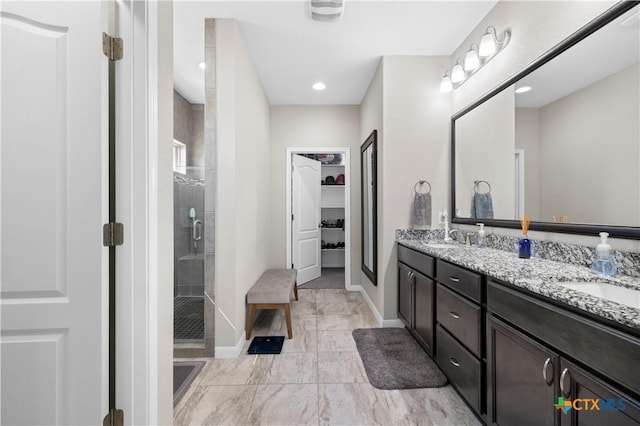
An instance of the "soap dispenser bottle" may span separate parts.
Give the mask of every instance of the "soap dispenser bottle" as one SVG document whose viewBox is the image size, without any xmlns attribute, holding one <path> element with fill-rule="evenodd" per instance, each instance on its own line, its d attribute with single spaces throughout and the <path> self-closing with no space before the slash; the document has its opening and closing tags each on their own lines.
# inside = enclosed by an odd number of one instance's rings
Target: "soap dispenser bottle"
<svg viewBox="0 0 640 426">
<path fill-rule="evenodd" d="M 601 275 L 611 277 L 615 276 L 617 273 L 617 269 L 613 255 L 612 247 L 608 244 L 607 240 L 609 235 L 606 231 L 599 233 L 601 240 L 600 244 L 597 245 L 596 250 L 595 258 L 592 264 L 592 272 Z"/>
<path fill-rule="evenodd" d="M 478 248 L 482 248 L 486 247 L 486 238 L 485 240 L 486 233 L 484 229 L 484 223 L 478 223 L 476 224 L 480 226 L 480 228 L 478 232 Z"/>
</svg>

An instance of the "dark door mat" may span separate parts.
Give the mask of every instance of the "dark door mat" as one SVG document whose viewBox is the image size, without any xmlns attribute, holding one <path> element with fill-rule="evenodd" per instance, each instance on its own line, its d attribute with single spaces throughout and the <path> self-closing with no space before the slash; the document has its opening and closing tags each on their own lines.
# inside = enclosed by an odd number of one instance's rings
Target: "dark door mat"
<svg viewBox="0 0 640 426">
<path fill-rule="evenodd" d="M 356 329 L 352 333 L 370 383 L 376 388 L 386 390 L 420 388 L 442 387 L 447 384 L 447 379 L 435 363 L 405 328 L 371 328 L 369 329 Z"/>
<path fill-rule="evenodd" d="M 257 336 L 253 338 L 253 339 L 248 349 L 247 354 L 281 354 L 285 336 Z"/>
<path fill-rule="evenodd" d="M 205 361 L 190 361 L 188 362 L 174 362 L 173 369 L 173 388 L 174 394 L 173 403 L 174 407 L 180 400 L 186 392 L 205 364 Z"/>
</svg>

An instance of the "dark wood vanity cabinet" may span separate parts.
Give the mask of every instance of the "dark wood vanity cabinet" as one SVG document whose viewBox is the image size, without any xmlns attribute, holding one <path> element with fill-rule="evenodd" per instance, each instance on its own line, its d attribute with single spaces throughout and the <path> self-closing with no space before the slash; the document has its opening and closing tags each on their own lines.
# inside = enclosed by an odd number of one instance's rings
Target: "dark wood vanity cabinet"
<svg viewBox="0 0 640 426">
<path fill-rule="evenodd" d="M 574 364 L 562 358 L 560 367 L 561 371 L 560 375 L 562 388 L 561 395 L 567 400 L 599 400 L 599 410 L 594 410 L 593 404 L 585 401 L 578 404 L 577 409 L 570 409 L 567 414 L 560 415 L 561 426 L 597 426 L 604 425 L 627 426 L 640 426 L 640 406 L 638 402 L 619 390 L 609 385 L 592 374 Z M 640 371 L 636 370 L 637 375 Z"/>
<path fill-rule="evenodd" d="M 416 338 L 431 355 L 460 395 L 485 423 L 500 425 L 548 425 L 552 426 L 611 425 L 640 425 L 640 337 L 603 321 L 509 284 L 499 282 L 471 270 L 399 245 L 398 250 L 398 316 Z M 557 409 L 558 397 L 577 405 L 565 413 Z M 583 408 L 594 405 L 593 400 L 600 400 L 599 410 Z"/>
<path fill-rule="evenodd" d="M 491 424 L 530 424 L 572 426 L 581 425 L 640 425 L 640 403 L 637 397 L 640 392 L 640 339 L 528 295 L 520 291 L 489 280 L 487 287 L 487 413 L 487 422 Z M 559 396 L 576 404 L 565 414 L 555 408 Z M 591 400 L 600 400 L 596 410 Z"/>
<path fill-rule="evenodd" d="M 432 278 L 434 267 L 434 259 L 429 256 L 399 245 L 398 250 L 398 317 L 417 340 L 432 357 L 434 353 L 434 326 L 435 284 Z"/>
<path fill-rule="evenodd" d="M 493 316 L 487 315 L 487 391 L 487 423 L 499 425 L 558 425 L 559 411 L 554 408 L 559 391 L 558 374 L 561 360 L 557 353 L 531 339 Z"/>
</svg>

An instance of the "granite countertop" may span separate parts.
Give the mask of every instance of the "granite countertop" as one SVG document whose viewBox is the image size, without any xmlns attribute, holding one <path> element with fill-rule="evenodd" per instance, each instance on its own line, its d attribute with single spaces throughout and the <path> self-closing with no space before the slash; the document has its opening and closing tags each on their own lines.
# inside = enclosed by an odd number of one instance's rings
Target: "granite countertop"
<svg viewBox="0 0 640 426">
<path fill-rule="evenodd" d="M 405 246 L 478 272 L 488 276 L 577 308 L 639 331 L 640 327 L 640 309 L 635 308 L 566 288 L 553 283 L 570 281 L 603 282 L 640 290 L 640 278 L 621 275 L 613 278 L 605 278 L 592 273 L 588 267 L 538 258 L 519 259 L 516 253 L 492 248 L 479 248 L 475 246 L 455 245 L 450 248 L 434 248 L 427 245 L 431 241 L 398 237 L 395 241 Z M 443 243 L 439 240 L 433 243 Z"/>
</svg>

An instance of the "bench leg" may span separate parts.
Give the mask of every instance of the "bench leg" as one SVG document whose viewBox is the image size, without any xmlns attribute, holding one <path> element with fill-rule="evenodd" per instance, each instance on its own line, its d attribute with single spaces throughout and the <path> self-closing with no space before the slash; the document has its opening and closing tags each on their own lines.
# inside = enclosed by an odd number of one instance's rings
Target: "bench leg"
<svg viewBox="0 0 640 426">
<path fill-rule="evenodd" d="M 294 292 L 295 300 L 298 301 L 298 293 L 297 280 L 294 284 Z"/>
<path fill-rule="evenodd" d="M 250 304 L 249 307 L 249 315 L 248 320 L 246 326 L 246 340 L 249 340 L 251 335 L 252 328 L 254 319 L 254 315 L 256 310 L 256 305 L 254 304 Z"/>
<path fill-rule="evenodd" d="M 286 323 L 287 325 L 288 338 L 292 340 L 292 326 L 291 319 L 290 304 L 285 304 L 284 306 Z"/>
</svg>

